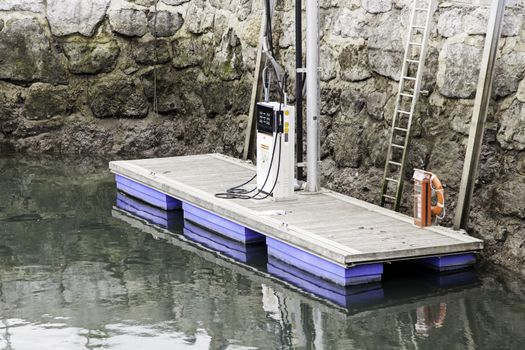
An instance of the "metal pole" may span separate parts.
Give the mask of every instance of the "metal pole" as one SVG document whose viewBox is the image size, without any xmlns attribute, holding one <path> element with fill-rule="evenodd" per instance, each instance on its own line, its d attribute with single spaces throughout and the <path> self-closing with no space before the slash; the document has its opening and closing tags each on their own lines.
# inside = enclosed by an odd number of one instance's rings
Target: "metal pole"
<svg viewBox="0 0 525 350">
<path fill-rule="evenodd" d="M 467 227 L 472 197 L 479 164 L 479 160 L 483 138 L 486 118 L 490 102 L 495 68 L 496 57 L 499 40 L 501 36 L 506 0 L 494 0 L 492 3 L 481 67 L 470 128 L 469 137 L 465 159 L 460 190 L 454 224 L 455 230 L 464 229 Z"/>
<path fill-rule="evenodd" d="M 307 97 L 307 182 L 305 190 L 308 192 L 317 192 L 320 188 L 319 163 L 320 153 L 319 126 L 320 104 L 320 92 L 319 87 L 320 83 L 319 74 L 319 33 L 320 29 L 319 20 L 319 0 L 306 0 L 306 21 L 307 63 L 306 67 Z"/>
<path fill-rule="evenodd" d="M 295 0 L 295 18 L 296 24 L 295 33 L 296 55 L 296 160 L 299 164 L 303 163 L 303 84 L 303 73 L 298 70 L 303 68 L 302 49 L 302 0 Z M 297 179 L 302 181 L 304 177 L 302 165 L 297 167 Z"/>
</svg>

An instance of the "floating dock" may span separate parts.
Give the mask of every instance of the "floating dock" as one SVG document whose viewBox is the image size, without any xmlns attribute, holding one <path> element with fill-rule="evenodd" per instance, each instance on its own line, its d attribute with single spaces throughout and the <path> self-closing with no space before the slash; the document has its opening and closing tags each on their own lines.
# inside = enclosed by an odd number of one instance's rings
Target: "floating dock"
<svg viewBox="0 0 525 350">
<path fill-rule="evenodd" d="M 345 286 L 380 281 L 384 262 L 417 259 L 429 266 L 440 271 L 459 270 L 475 263 L 475 253 L 483 248 L 483 242 L 467 235 L 464 231 L 457 231 L 437 226 L 422 229 L 414 226 L 412 218 L 359 200 L 324 189 L 319 193 L 313 194 L 298 192 L 295 201 L 276 202 L 269 198 L 263 200 L 219 199 L 215 194 L 242 183 L 251 178 L 255 173 L 255 167 L 245 162 L 217 154 L 110 162 L 110 169 L 116 176 L 117 186 L 119 190 L 164 210 L 183 209 L 186 220 L 246 245 L 266 242 L 268 255 L 289 265 L 312 274 L 336 284 Z"/>
<path fill-rule="evenodd" d="M 451 274 L 436 274 L 429 271 L 416 272 L 416 277 L 404 277 L 382 283 L 370 283 L 365 285 L 342 287 L 330 283 L 304 271 L 292 267 L 272 257 L 267 258 L 267 268 L 255 267 L 237 255 L 238 245 L 224 242 L 220 248 L 200 239 L 195 240 L 193 236 L 186 233 L 193 228 L 188 225 L 188 221 L 184 219 L 184 235 L 177 229 L 176 233 L 133 213 L 115 206 L 112 212 L 113 217 L 128 224 L 139 231 L 150 235 L 157 240 L 164 240 L 175 247 L 191 253 L 207 261 L 237 273 L 258 284 L 264 288 L 268 287 L 278 293 L 288 295 L 292 294 L 294 299 L 300 300 L 300 302 L 322 310 L 334 316 L 341 316 L 343 321 L 350 315 L 359 314 L 367 318 L 373 310 L 394 310 L 399 313 L 401 307 L 405 312 L 414 310 L 417 306 L 462 300 L 466 292 L 479 285 L 475 271 L 467 270 Z M 246 249 L 257 249 L 261 244 L 247 245 Z M 206 234 L 215 242 L 218 238 L 210 232 Z M 251 251 L 246 251 L 249 256 L 253 255 Z M 414 276 L 413 269 L 409 276 Z M 411 285 L 407 290 L 406 285 Z"/>
</svg>

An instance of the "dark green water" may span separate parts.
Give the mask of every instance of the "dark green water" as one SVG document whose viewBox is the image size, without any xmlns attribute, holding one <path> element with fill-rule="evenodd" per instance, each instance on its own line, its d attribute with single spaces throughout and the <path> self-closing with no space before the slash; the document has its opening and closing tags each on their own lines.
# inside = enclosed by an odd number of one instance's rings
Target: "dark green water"
<svg viewBox="0 0 525 350">
<path fill-rule="evenodd" d="M 92 160 L 3 158 L 0 163 L 0 349 L 322 349 L 525 349 L 525 296 L 523 282 L 483 269 L 472 279 L 459 285 L 439 286 L 432 274 L 418 278 L 411 274 L 387 278 L 378 297 L 366 304 L 352 303 L 345 309 L 280 282 L 262 271 L 236 263 L 177 237 L 173 238 L 113 209 L 116 192 L 105 161 Z M 397 269 L 410 270 L 411 266 L 402 266 Z"/>
</svg>

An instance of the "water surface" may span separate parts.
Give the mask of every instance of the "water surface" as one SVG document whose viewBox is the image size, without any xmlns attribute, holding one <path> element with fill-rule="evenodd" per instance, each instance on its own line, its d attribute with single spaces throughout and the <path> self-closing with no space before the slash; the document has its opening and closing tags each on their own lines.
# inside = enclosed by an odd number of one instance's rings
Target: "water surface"
<svg viewBox="0 0 525 350">
<path fill-rule="evenodd" d="M 389 267 L 386 281 L 369 292 L 358 291 L 345 307 L 303 291 L 268 274 L 265 262 L 259 259 L 248 266 L 216 253 L 179 235 L 172 236 L 115 208 L 116 192 L 105 160 L 90 159 L 28 158 L 18 157 L 0 157 L 0 349 L 340 349 L 521 349 L 525 347 L 525 297 L 523 282 L 507 277 L 505 273 L 482 269 L 453 281 L 440 279 L 437 275 L 415 271 L 412 264 Z"/>
</svg>

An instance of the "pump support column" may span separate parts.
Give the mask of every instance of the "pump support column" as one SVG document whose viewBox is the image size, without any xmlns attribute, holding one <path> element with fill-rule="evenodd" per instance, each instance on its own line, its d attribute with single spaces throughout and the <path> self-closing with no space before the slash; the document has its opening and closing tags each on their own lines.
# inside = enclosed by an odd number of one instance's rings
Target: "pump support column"
<svg viewBox="0 0 525 350">
<path fill-rule="evenodd" d="M 307 112 L 307 175 L 306 192 L 317 192 L 320 188 L 319 162 L 320 158 L 320 136 L 319 127 L 320 123 L 319 119 L 320 115 L 320 97 L 319 58 L 320 54 L 319 45 L 320 37 L 319 4 L 319 0 L 306 0 L 306 50 L 306 61 Z"/>
</svg>

